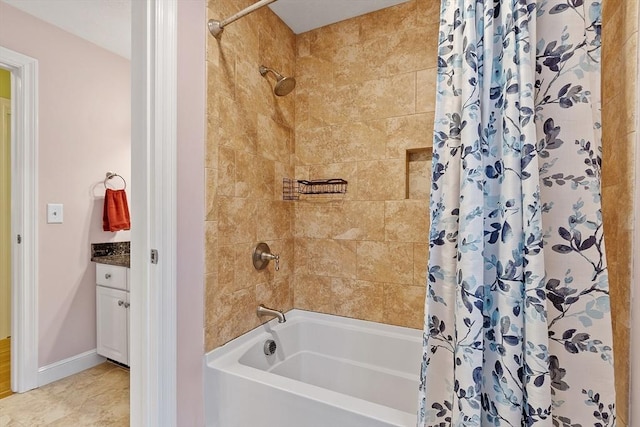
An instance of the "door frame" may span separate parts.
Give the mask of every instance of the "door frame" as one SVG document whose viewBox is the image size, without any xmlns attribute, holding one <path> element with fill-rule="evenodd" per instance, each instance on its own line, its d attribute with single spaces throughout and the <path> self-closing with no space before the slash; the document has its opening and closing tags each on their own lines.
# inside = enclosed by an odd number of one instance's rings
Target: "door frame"
<svg viewBox="0 0 640 427">
<path fill-rule="evenodd" d="M 176 404 L 177 336 L 176 271 L 176 197 L 177 47 L 177 0 L 132 2 L 132 81 L 132 224 L 131 275 L 132 279 L 130 328 L 131 338 L 131 425 L 173 426 L 177 424 Z M 12 76 L 12 236 L 21 235 L 21 244 L 14 240 L 12 251 L 12 344 L 12 387 L 17 393 L 37 388 L 38 356 L 37 282 L 38 267 L 37 205 L 38 199 L 38 61 L 0 46 L 0 66 L 10 69 Z M 152 265 L 149 254 L 152 248 L 159 252 L 159 262 Z"/>
<path fill-rule="evenodd" d="M 38 63 L 35 59 L 0 46 L 0 66 L 10 71 L 12 76 L 11 119 L 11 178 L 11 217 L 12 315 L 11 387 L 14 392 L 24 392 L 37 387 L 38 359 L 38 291 L 37 287 L 38 267 L 38 240 L 37 217 L 38 181 Z"/>
<path fill-rule="evenodd" d="M 176 296 L 177 162 L 177 0 L 132 1 L 132 94 L 132 221 L 130 313 L 131 411 L 130 424 L 136 426 L 177 426 L 177 307 Z M 157 263 L 151 263 L 151 250 L 157 250 Z"/>
</svg>

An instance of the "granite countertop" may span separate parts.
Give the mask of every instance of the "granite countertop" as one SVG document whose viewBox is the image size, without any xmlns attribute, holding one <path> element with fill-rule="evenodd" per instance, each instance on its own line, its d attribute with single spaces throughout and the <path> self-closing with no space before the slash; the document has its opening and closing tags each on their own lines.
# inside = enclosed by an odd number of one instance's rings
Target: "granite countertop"
<svg viewBox="0 0 640 427">
<path fill-rule="evenodd" d="M 128 269 L 130 266 L 130 254 L 123 254 L 121 255 L 115 255 L 95 256 L 91 258 L 91 261 L 98 263 L 127 267 Z"/>
<path fill-rule="evenodd" d="M 106 243 L 97 243 L 91 245 L 91 261 L 98 263 L 105 264 L 127 267 L 128 269 L 130 266 L 130 242 L 110 242 Z"/>
</svg>

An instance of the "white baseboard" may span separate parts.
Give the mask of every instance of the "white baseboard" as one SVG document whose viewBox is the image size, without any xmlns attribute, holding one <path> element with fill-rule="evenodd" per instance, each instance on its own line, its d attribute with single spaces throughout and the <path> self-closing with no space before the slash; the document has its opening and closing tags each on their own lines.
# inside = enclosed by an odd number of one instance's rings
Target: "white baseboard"
<svg viewBox="0 0 640 427">
<path fill-rule="evenodd" d="M 38 369 L 38 387 L 40 387 L 50 383 L 56 381 L 98 365 L 106 361 L 106 358 L 98 355 L 95 349 L 94 349 L 48 365 Z"/>
</svg>

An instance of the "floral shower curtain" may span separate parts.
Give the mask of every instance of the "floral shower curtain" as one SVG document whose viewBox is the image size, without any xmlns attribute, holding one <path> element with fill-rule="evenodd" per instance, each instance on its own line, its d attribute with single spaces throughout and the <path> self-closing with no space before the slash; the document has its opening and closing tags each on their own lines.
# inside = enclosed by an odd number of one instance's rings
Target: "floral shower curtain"
<svg viewBox="0 0 640 427">
<path fill-rule="evenodd" d="M 600 203 L 601 134 L 600 129 L 600 1 L 593 0 L 442 0 L 431 204 L 431 224 L 423 358 L 418 426 L 615 426 L 611 321 Z"/>
</svg>

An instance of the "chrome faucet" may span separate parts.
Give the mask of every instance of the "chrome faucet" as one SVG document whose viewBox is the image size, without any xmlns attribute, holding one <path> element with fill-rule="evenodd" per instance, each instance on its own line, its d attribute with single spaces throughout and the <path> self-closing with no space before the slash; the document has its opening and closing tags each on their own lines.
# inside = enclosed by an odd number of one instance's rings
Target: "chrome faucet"
<svg viewBox="0 0 640 427">
<path fill-rule="evenodd" d="M 279 318 L 278 319 L 278 323 L 282 323 L 286 322 L 285 314 L 281 311 L 265 307 L 263 304 L 260 304 L 257 309 L 257 313 L 256 311 L 258 317 L 266 315 Z"/>
</svg>

